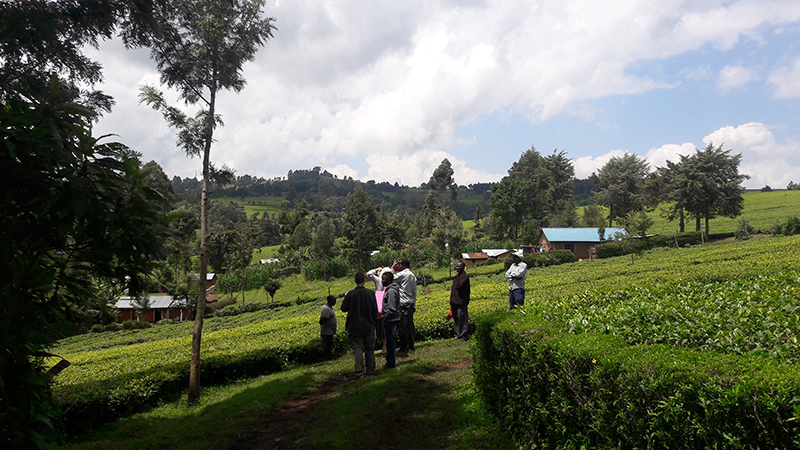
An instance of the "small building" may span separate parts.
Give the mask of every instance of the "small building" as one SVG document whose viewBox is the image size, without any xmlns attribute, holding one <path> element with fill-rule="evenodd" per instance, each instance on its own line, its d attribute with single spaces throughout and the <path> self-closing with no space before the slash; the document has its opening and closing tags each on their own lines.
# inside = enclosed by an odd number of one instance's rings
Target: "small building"
<svg viewBox="0 0 800 450">
<path fill-rule="evenodd" d="M 488 261 L 489 255 L 483 252 L 478 253 L 462 253 L 462 260 L 465 264 L 466 268 L 473 268 Z"/>
<path fill-rule="evenodd" d="M 507 259 L 511 257 L 514 251 L 507 249 L 482 249 L 482 252 L 488 255 L 492 259 L 496 261 L 501 261 Z"/>
<path fill-rule="evenodd" d="M 166 295 L 148 296 L 146 301 L 142 299 L 137 300 L 131 297 L 122 297 L 116 302 L 115 306 L 119 312 L 116 321 L 121 323 L 130 320 L 142 320 L 154 323 L 164 319 L 177 319 L 181 321 L 186 320 L 189 316 L 189 312 L 185 301 Z M 206 294 L 206 305 L 211 304 L 220 300 L 218 296 Z M 143 311 L 143 315 L 139 318 L 136 311 Z"/>
<path fill-rule="evenodd" d="M 170 296 L 159 295 L 142 298 L 138 301 L 131 297 L 122 297 L 116 302 L 115 306 L 119 312 L 116 322 L 124 322 L 130 320 L 143 320 L 154 323 L 164 319 L 172 319 L 185 320 L 188 316 L 188 312 L 186 302 L 182 300 L 177 300 Z M 144 314 L 141 318 L 137 318 L 137 310 L 143 310 Z"/>
<path fill-rule="evenodd" d="M 215 273 L 210 272 L 206 274 L 206 289 L 209 290 L 216 286 L 217 281 L 217 277 Z M 194 280 L 198 280 L 200 278 L 200 274 L 197 273 L 192 275 L 192 279 Z"/>
<path fill-rule="evenodd" d="M 576 259 L 588 259 L 594 254 L 594 250 L 599 243 L 607 241 L 613 241 L 617 233 L 627 234 L 623 228 L 605 228 L 603 239 L 599 236 L 598 228 L 543 228 L 540 234 L 538 244 L 540 248 L 556 250 L 569 250 L 573 252 Z"/>
</svg>

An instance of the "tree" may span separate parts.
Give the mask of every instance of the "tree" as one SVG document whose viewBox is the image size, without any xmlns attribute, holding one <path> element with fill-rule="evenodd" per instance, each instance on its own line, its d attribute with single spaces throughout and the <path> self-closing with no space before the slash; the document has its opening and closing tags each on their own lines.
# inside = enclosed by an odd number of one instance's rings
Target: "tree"
<svg viewBox="0 0 800 450">
<path fill-rule="evenodd" d="M 376 208 L 371 198 L 361 187 L 357 187 L 347 201 L 344 231 L 344 236 L 353 261 L 359 271 L 363 271 L 369 256 L 369 251 L 377 248 L 383 241 L 383 225 L 379 218 Z"/>
<path fill-rule="evenodd" d="M 458 250 L 462 243 L 464 238 L 464 234 L 463 223 L 453 211 L 446 207 L 442 212 L 438 221 L 432 231 L 431 236 L 433 242 L 436 246 L 440 254 L 446 256 L 448 260 L 457 255 Z"/>
<path fill-rule="evenodd" d="M 451 198 L 452 201 L 456 201 L 457 197 L 457 185 L 453 179 L 454 171 L 451 164 L 446 157 L 434 171 L 428 183 L 430 188 L 439 193 L 440 197 L 441 197 L 445 190 L 450 190 Z"/>
<path fill-rule="evenodd" d="M 699 150 L 691 157 L 681 156 L 682 177 L 678 185 L 678 194 L 686 210 L 696 218 L 696 230 L 700 232 L 700 222 L 701 218 L 705 219 L 705 234 L 709 234 L 709 220 L 717 216 L 721 216 L 733 218 L 741 214 L 744 206 L 741 183 L 750 177 L 744 174 L 739 174 L 738 167 L 741 161 L 741 154 L 730 156 L 731 150 L 722 150 L 722 145 L 715 147 L 710 142 L 703 150 Z"/>
<path fill-rule="evenodd" d="M 264 282 L 263 288 L 265 291 L 265 293 L 269 295 L 270 299 L 274 302 L 274 297 L 276 293 L 281 287 L 281 282 L 274 279 L 270 278 Z"/>
<path fill-rule="evenodd" d="M 151 24 L 151 13 L 154 4 L 161 4 L 166 0 L 76 0 L 70 1 L 27 0 L 0 2 L 0 52 L 3 56 L 0 65 L 0 102 L 12 99 L 23 100 L 26 92 L 32 94 L 42 101 L 54 104 L 61 102 L 78 102 L 94 112 L 110 111 L 114 99 L 99 91 L 87 89 L 102 81 L 102 66 L 84 55 L 82 51 L 86 46 L 97 46 L 98 38 L 103 39 L 111 38 L 120 23 L 124 34 L 133 35 L 144 33 Z M 57 79 L 59 99 L 52 98 L 51 81 Z"/>
<path fill-rule="evenodd" d="M 630 236 L 638 235 L 645 239 L 648 229 L 654 225 L 654 220 L 648 216 L 644 209 L 639 211 L 633 211 L 628 214 L 625 219 L 625 229 Z"/>
<path fill-rule="evenodd" d="M 639 211 L 644 206 L 644 199 L 642 191 L 644 179 L 648 172 L 649 166 L 644 160 L 627 152 L 623 157 L 613 157 L 600 169 L 590 176 L 590 180 L 596 185 L 596 189 L 593 193 L 595 202 L 609 208 L 608 221 L 608 227 L 612 226 L 614 220 L 625 216 L 632 211 Z"/>
<path fill-rule="evenodd" d="M 542 159 L 542 175 L 544 186 L 545 208 L 550 224 L 560 223 L 568 224 L 575 215 L 574 196 L 574 167 L 564 151 L 558 153 L 554 150 L 552 154 Z"/>
<path fill-rule="evenodd" d="M 89 110 L 75 104 L 52 105 L 37 99 L 21 100 L 6 97 L 0 111 L 0 171 L 0 190 L 4 193 L 0 201 L 0 237 L 3 243 L 0 251 L 0 379 L 0 445 L 4 448 L 26 448 L 43 446 L 52 435 L 55 410 L 48 404 L 50 378 L 45 374 L 44 360 L 66 322 L 72 321 L 75 306 L 84 305 L 94 294 L 92 278 L 105 278 L 127 286 L 135 296 L 142 286 L 142 274 L 149 272 L 154 261 L 163 255 L 157 237 L 167 230 L 158 205 L 166 199 L 157 192 L 147 187 L 137 154 L 119 143 L 102 144 L 92 137 L 90 123 L 94 116 Z M 54 83 L 51 98 L 60 98 L 58 85 Z"/>
<path fill-rule="evenodd" d="M 518 233 L 519 227 L 523 224 L 523 220 L 529 209 L 529 194 L 532 189 L 533 184 L 529 181 L 524 181 L 517 177 L 509 176 L 505 176 L 500 182 L 493 185 L 491 189 L 491 194 L 490 203 L 492 211 L 492 217 L 496 218 L 498 222 L 509 227 L 511 239 L 516 239 Z"/>
<path fill-rule="evenodd" d="M 604 217 L 601 209 L 596 205 L 589 205 L 585 207 L 584 206 L 582 220 L 584 226 L 588 227 L 595 228 L 605 227 L 606 221 Z"/>
<path fill-rule="evenodd" d="M 327 260 L 333 257 L 335 252 L 336 226 L 333 220 L 329 218 L 325 220 L 318 226 L 313 238 L 313 253 L 318 259 Z"/>
<path fill-rule="evenodd" d="M 142 166 L 142 172 L 147 175 L 146 180 L 147 186 L 158 191 L 162 195 L 170 202 L 175 201 L 175 196 L 172 184 L 160 165 L 156 161 L 152 160 Z"/>
<path fill-rule="evenodd" d="M 216 111 L 217 94 L 223 90 L 241 91 L 246 84 L 241 71 L 244 63 L 253 60 L 257 51 L 272 36 L 274 18 L 261 16 L 264 0 L 175 0 L 166 8 L 157 8 L 155 14 L 158 26 L 157 32 L 126 37 L 131 44 L 149 46 L 161 76 L 161 83 L 178 89 L 181 98 L 188 104 L 200 104 L 202 109 L 192 118 L 177 108 L 168 105 L 161 93 L 151 86 L 141 87 L 140 100 L 161 111 L 168 123 L 179 130 L 179 144 L 189 156 L 202 156 L 203 169 L 201 203 L 200 276 L 204 280 L 207 271 L 208 233 L 207 209 L 209 200 L 208 184 L 218 172 L 211 163 L 210 157 L 214 128 L 222 122 Z M 200 352 L 206 289 L 202 286 L 199 290 L 197 311 L 193 335 L 188 404 L 193 405 L 199 401 L 200 387 Z"/>
</svg>

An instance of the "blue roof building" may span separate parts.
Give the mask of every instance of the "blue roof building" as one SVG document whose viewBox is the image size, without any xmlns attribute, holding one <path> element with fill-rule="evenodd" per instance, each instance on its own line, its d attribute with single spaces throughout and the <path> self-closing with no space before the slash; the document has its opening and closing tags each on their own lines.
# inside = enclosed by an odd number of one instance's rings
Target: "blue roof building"
<svg viewBox="0 0 800 450">
<path fill-rule="evenodd" d="M 575 255 L 576 259 L 588 259 L 593 257 L 596 245 L 602 242 L 615 240 L 615 234 L 620 233 L 627 236 L 626 230 L 619 228 L 610 227 L 604 229 L 605 231 L 601 239 L 598 228 L 543 228 L 540 234 L 538 244 L 541 249 L 558 250 L 571 250 Z"/>
</svg>

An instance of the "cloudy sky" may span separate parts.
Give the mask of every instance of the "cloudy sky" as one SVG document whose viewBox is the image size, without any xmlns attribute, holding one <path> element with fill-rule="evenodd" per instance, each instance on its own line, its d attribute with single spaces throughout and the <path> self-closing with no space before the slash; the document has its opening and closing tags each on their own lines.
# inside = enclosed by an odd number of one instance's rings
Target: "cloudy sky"
<svg viewBox="0 0 800 450">
<path fill-rule="evenodd" d="M 545 155 L 558 148 L 574 161 L 577 177 L 585 178 L 611 158 L 628 152 L 641 156 L 655 168 L 713 142 L 744 156 L 739 170 L 753 177 L 744 186 L 785 188 L 789 181 L 800 182 L 800 3 L 796 0 L 552 0 L 524 1 L 510 0 L 298 1 L 270 0 L 265 13 L 277 19 L 275 36 L 244 69 L 248 84 L 240 94 L 226 93 L 217 100 L 225 125 L 217 134 L 211 160 L 234 167 L 238 175 L 283 176 L 290 170 L 321 167 L 337 175 L 416 186 L 426 181 L 444 157 L 453 163 L 458 184 L 498 181 L 522 152 L 533 146 Z M 96 126 L 96 133 L 119 135 L 116 139 L 143 153 L 145 161 L 156 160 L 170 176 L 196 176 L 201 169 L 201 160 L 187 158 L 175 145 L 174 130 L 167 128 L 160 114 L 137 102 L 138 86 L 158 83 L 158 76 L 146 50 L 127 51 L 115 40 L 88 52 L 106 67 L 102 89 L 116 98 L 117 107 Z"/>
</svg>

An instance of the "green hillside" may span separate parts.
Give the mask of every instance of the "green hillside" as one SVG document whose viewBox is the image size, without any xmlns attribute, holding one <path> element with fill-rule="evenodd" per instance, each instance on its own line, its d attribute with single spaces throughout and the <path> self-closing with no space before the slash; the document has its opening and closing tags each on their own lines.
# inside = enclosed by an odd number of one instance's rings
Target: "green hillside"
<svg viewBox="0 0 800 450">
<path fill-rule="evenodd" d="M 564 317 L 565 324 L 573 323 L 575 311 L 586 312 L 585 306 L 570 310 L 570 305 L 592 304 L 634 288 L 642 292 L 653 291 L 642 298 L 649 298 L 667 287 L 687 286 L 700 293 L 706 284 L 764 278 L 764 286 L 781 286 L 770 281 L 770 276 L 798 279 L 795 250 L 800 242 L 800 236 L 758 239 L 718 246 L 650 251 L 632 264 L 629 257 L 570 264 L 528 271 L 527 314 Z M 110 334 L 77 336 L 63 341 L 52 351 L 74 363 L 55 380 L 54 395 L 66 410 L 85 420 L 99 419 L 98 414 L 115 414 L 153 404 L 156 399 L 173 398 L 185 388 L 185 375 L 188 365 L 190 324 L 158 325 L 152 329 Z M 309 364 L 317 358 L 318 328 L 316 321 L 321 301 L 234 316 L 207 319 L 204 337 L 204 384 L 226 383 L 288 368 L 298 363 Z M 782 321 L 792 320 L 793 314 L 778 315 L 740 314 L 756 330 L 781 330 L 779 340 L 764 332 L 753 335 L 752 346 L 729 349 L 723 346 L 713 351 L 747 355 L 760 355 L 793 361 L 798 359 L 798 328 Z M 449 296 L 446 283 L 431 286 L 430 294 L 419 299 L 417 320 L 420 336 L 432 340 L 449 337 L 451 324 L 445 318 Z M 473 300 L 469 307 L 472 317 L 507 309 L 506 284 L 501 275 L 493 275 L 503 266 L 490 266 L 473 275 Z M 740 290 L 753 289 L 752 283 L 739 286 L 730 285 L 720 299 L 738 303 L 715 305 L 722 310 L 753 308 L 757 303 L 740 303 Z M 687 316 L 693 309 L 680 312 L 690 322 L 717 320 L 704 309 L 696 309 L 697 318 Z M 328 283 L 312 283 L 305 287 L 308 296 L 320 296 L 327 291 Z M 340 293 L 351 284 L 347 279 L 333 283 L 332 293 Z M 797 299 L 789 296 L 780 311 L 791 311 L 797 308 Z M 696 345 L 693 340 L 682 337 L 669 344 L 679 347 Z M 345 336 L 340 333 L 337 346 L 339 354 L 346 354 Z M 464 379 L 447 389 L 468 389 L 469 379 Z M 346 373 L 348 357 L 333 364 Z M 303 369 L 292 372 L 295 379 L 305 379 Z M 612 307 L 620 311 L 629 306 L 624 302 Z M 287 295 L 296 295 L 295 287 L 286 287 Z M 686 332 L 702 332 L 701 328 L 689 326 Z M 289 379 L 278 377 L 274 383 L 291 383 Z M 630 330 L 630 325 L 614 325 L 619 330 Z M 344 314 L 339 314 L 340 331 L 343 327 Z M 309 443 L 304 448 L 315 448 L 319 443 Z"/>
</svg>

